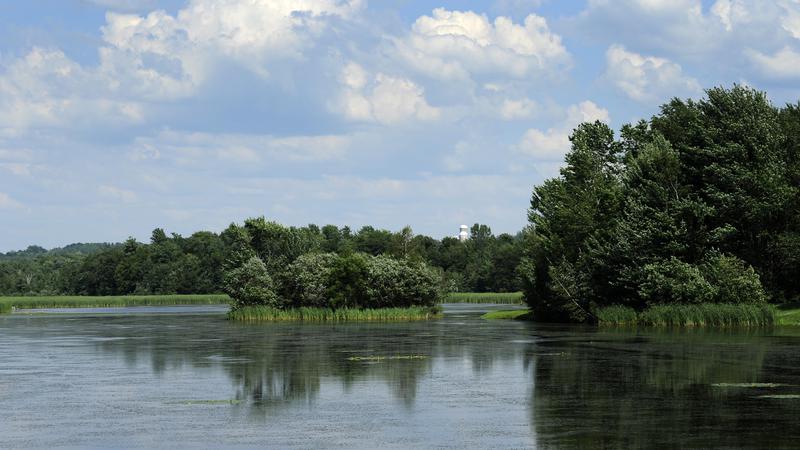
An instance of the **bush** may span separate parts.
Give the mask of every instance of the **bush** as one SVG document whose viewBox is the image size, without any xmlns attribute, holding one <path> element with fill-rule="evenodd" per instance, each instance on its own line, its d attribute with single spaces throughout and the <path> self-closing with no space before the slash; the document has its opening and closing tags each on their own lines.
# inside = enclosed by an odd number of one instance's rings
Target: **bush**
<svg viewBox="0 0 800 450">
<path fill-rule="evenodd" d="M 711 258 L 704 266 L 706 279 L 715 287 L 716 291 L 715 303 L 748 304 L 763 304 L 767 302 L 767 296 L 758 275 L 753 268 L 740 259 L 734 256 L 719 255 Z"/>
<path fill-rule="evenodd" d="M 713 302 L 717 296 L 717 291 L 704 277 L 699 267 L 681 261 L 674 257 L 668 260 L 645 265 L 643 269 L 644 280 L 639 287 L 639 293 L 644 301 L 649 305 L 668 303 L 680 303 L 684 304 Z"/>
<path fill-rule="evenodd" d="M 227 293 L 233 298 L 235 308 L 252 305 L 261 305 L 276 308 L 328 308 L 332 309 L 353 308 L 401 308 L 415 306 L 433 307 L 441 298 L 440 275 L 425 264 L 403 259 L 396 259 L 386 256 L 374 256 L 358 253 L 341 256 L 332 253 L 302 255 L 280 273 L 276 274 L 274 284 L 265 264 L 257 257 L 253 257 L 240 267 L 226 273 L 224 281 Z"/>
<path fill-rule="evenodd" d="M 260 258 L 253 256 L 240 266 L 226 272 L 223 279 L 223 290 L 232 298 L 234 309 L 254 305 L 261 305 L 275 307 L 283 306 L 275 292 L 275 287 L 264 263 Z"/>
<path fill-rule="evenodd" d="M 328 306 L 334 309 L 341 308 L 362 308 L 367 306 L 368 294 L 367 287 L 369 272 L 367 255 L 357 253 L 338 257 L 333 260 L 329 275 L 329 280 L 326 295 L 329 302 Z"/>
<path fill-rule="evenodd" d="M 281 296 L 285 299 L 285 303 L 295 306 L 318 307 L 325 307 L 329 306 L 328 296 L 332 269 L 339 256 L 332 253 L 323 253 L 321 254 L 308 254 L 298 257 L 281 276 Z"/>
<path fill-rule="evenodd" d="M 374 308 L 418 306 L 433 306 L 440 297 L 440 279 L 437 273 L 422 263 L 413 263 L 407 260 L 400 260 L 385 256 L 375 256 L 368 259 L 368 281 L 367 296 L 369 300 L 369 306 Z"/>
</svg>

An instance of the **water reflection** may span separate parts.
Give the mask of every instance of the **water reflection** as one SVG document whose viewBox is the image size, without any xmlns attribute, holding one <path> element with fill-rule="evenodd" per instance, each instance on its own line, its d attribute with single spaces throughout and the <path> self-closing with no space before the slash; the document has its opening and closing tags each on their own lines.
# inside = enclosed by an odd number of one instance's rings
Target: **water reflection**
<svg viewBox="0 0 800 450">
<path fill-rule="evenodd" d="M 797 431 L 794 421 L 800 405 L 798 401 L 776 401 L 761 396 L 797 392 L 798 372 L 777 370 L 771 363 L 784 357 L 786 351 L 796 355 L 796 349 L 778 346 L 762 331 L 717 331 L 699 330 L 638 332 L 615 330 L 596 332 L 587 339 L 561 339 L 539 342 L 539 348 L 552 348 L 551 356 L 527 354 L 528 364 L 535 367 L 535 387 L 530 396 L 530 419 L 541 445 L 571 448 L 635 448 L 659 446 L 670 448 L 750 447 L 773 448 L 796 445 Z"/>
<path fill-rule="evenodd" d="M 442 321 L 400 324 L 299 325 L 295 324 L 249 325 L 228 323 L 222 315 L 61 317 L 0 318 L 0 361 L 0 398 L 13 414 L 8 426 L 0 424 L 0 447 L 16 447 L 38 442 L 43 446 L 74 445 L 92 425 L 100 433 L 107 425 L 97 413 L 98 403 L 119 417 L 119 425 L 170 423 L 185 442 L 206 445 L 234 442 L 247 446 L 268 441 L 277 447 L 334 445 L 372 448 L 379 441 L 399 447 L 420 446 L 607 448 L 652 447 L 793 447 L 800 435 L 794 423 L 800 404 L 792 395 L 800 394 L 800 334 L 784 331 L 633 331 L 481 321 L 477 310 L 457 306 Z M 51 427 L 46 434 L 32 428 L 29 435 L 23 432 L 27 422 Z M 305 435 L 307 422 L 325 432 Z M 144 447 L 166 446 L 158 440 Z M 192 435 L 200 425 L 204 434 Z M 84 424 L 75 429 L 76 417 Z"/>
</svg>

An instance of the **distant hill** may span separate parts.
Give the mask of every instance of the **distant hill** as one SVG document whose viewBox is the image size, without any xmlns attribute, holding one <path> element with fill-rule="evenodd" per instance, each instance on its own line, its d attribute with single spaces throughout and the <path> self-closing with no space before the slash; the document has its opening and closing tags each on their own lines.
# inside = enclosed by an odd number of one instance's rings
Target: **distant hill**
<svg viewBox="0 0 800 450">
<path fill-rule="evenodd" d="M 5 260 L 30 259 L 46 255 L 55 255 L 78 254 L 87 255 L 120 245 L 121 244 L 101 243 L 74 243 L 61 247 L 54 248 L 49 250 L 37 245 L 32 245 L 24 250 L 12 251 L 5 253 L 0 253 L 0 261 Z"/>
</svg>

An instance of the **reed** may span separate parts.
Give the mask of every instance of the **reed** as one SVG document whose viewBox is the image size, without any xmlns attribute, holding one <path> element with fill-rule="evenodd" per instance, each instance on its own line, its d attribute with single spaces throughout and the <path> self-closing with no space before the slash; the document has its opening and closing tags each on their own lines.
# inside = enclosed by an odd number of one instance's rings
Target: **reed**
<svg viewBox="0 0 800 450">
<path fill-rule="evenodd" d="M 245 322 L 342 322 L 347 321 L 388 322 L 426 320 L 441 318 L 441 307 L 434 307 L 384 308 L 376 309 L 363 309 L 347 308 L 337 309 L 300 307 L 302 308 L 281 309 L 263 306 L 250 306 L 232 310 L 227 314 L 230 320 Z"/>
<path fill-rule="evenodd" d="M 27 297 L 0 297 L 0 312 L 10 312 L 13 307 L 17 309 L 64 308 L 118 307 L 141 306 L 161 306 L 194 305 L 228 304 L 230 300 L 228 296 L 223 294 L 210 294 L 208 295 L 158 295 L 136 296 L 73 296 Z"/>
<path fill-rule="evenodd" d="M 524 300 L 522 292 L 514 292 L 512 293 L 451 293 L 445 296 L 442 303 L 450 303 L 503 304 L 522 304 Z"/>
<path fill-rule="evenodd" d="M 729 304 L 677 304 L 673 305 L 656 305 L 638 313 L 632 309 L 622 306 L 613 306 L 599 309 L 596 313 L 600 325 L 618 326 L 623 325 L 638 325 L 662 327 L 752 327 L 771 326 L 778 323 L 778 316 L 776 308 L 771 305 Z"/>
<path fill-rule="evenodd" d="M 512 320 L 529 321 L 533 320 L 533 317 L 531 311 L 527 309 L 522 309 L 518 310 L 509 310 L 491 311 L 481 316 L 482 319 L 493 320 Z"/>
</svg>

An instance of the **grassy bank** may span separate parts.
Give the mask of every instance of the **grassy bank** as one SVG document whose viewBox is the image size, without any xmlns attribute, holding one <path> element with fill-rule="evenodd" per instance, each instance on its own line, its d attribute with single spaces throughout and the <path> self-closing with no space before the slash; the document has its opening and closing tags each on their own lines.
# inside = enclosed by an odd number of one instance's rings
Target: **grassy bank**
<svg viewBox="0 0 800 450">
<path fill-rule="evenodd" d="M 778 324 L 788 326 L 800 326 L 800 303 L 796 303 L 792 304 L 788 304 L 779 306 L 777 312 Z"/>
<path fill-rule="evenodd" d="M 339 309 L 335 310 L 324 308 L 296 308 L 284 310 L 275 308 L 256 306 L 251 306 L 230 311 L 227 316 L 230 320 L 246 322 L 276 322 L 289 321 L 322 322 L 365 321 L 382 322 L 427 320 L 441 317 L 441 308 L 437 307 L 432 308 L 424 307 L 365 309 Z"/>
<path fill-rule="evenodd" d="M 521 309 L 519 310 L 514 310 L 492 311 L 485 314 L 480 317 L 488 320 L 504 319 L 509 320 L 533 320 L 532 314 L 529 310 L 525 309 Z"/>
<path fill-rule="evenodd" d="M 134 306 L 159 306 L 228 304 L 229 296 L 222 294 L 211 294 L 209 295 L 159 295 L 137 296 L 63 296 L 41 297 L 0 297 L 0 313 L 11 312 L 12 307 L 18 309 L 61 308 L 121 307 Z"/>
<path fill-rule="evenodd" d="M 515 292 L 513 293 L 451 293 L 446 296 L 442 302 L 443 303 L 482 303 L 505 304 L 523 304 L 523 294 L 520 292 Z"/>
<path fill-rule="evenodd" d="M 769 305 L 723 304 L 698 304 L 696 305 L 657 305 L 640 312 L 623 306 L 614 306 L 598 309 L 596 315 L 601 326 L 614 326 L 637 325 L 667 327 L 689 327 L 702 326 L 727 327 L 742 326 L 746 327 L 761 326 L 770 326 L 779 324 L 779 318 L 776 307 Z"/>
</svg>

